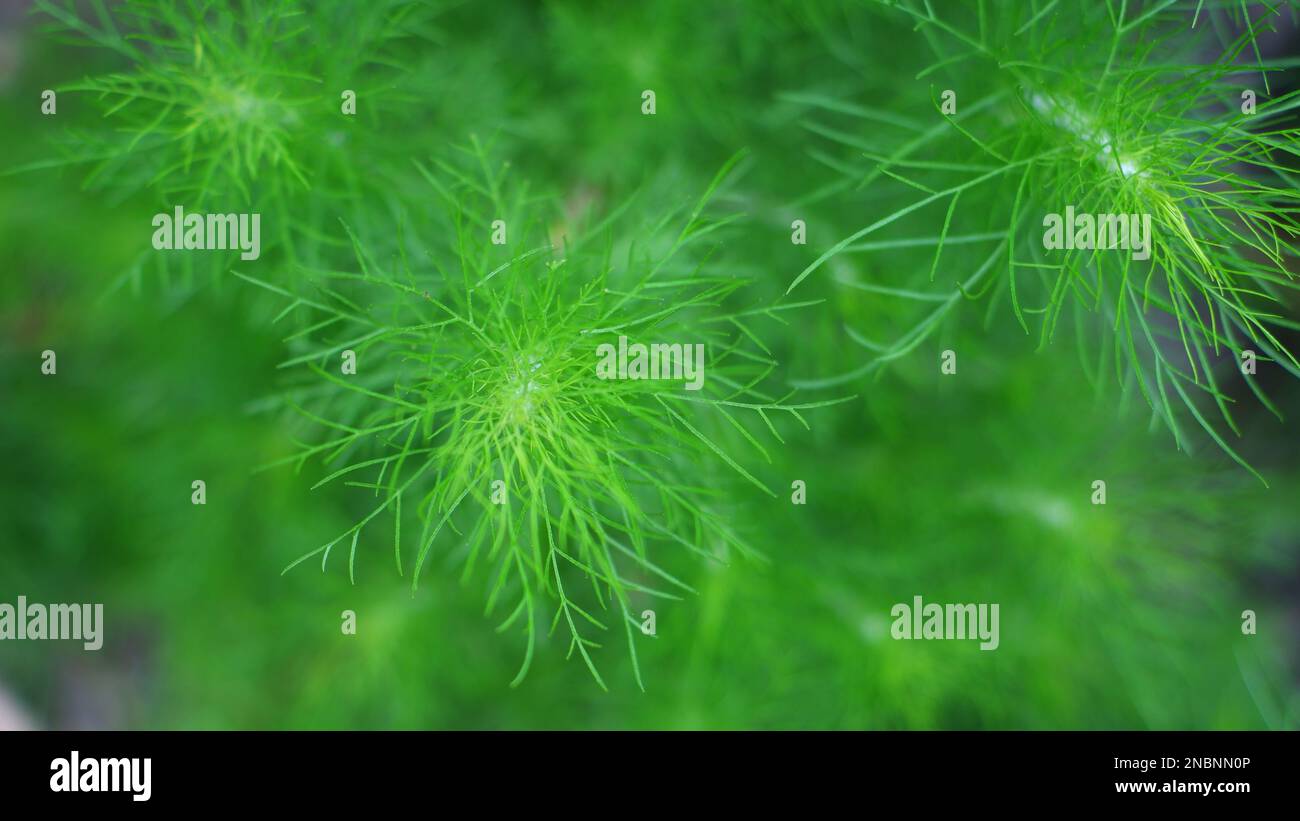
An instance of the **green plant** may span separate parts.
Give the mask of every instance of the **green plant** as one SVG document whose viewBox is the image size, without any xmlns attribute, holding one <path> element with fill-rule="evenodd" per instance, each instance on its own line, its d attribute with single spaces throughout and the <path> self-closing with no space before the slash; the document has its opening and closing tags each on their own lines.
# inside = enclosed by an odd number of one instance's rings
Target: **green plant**
<svg viewBox="0 0 1300 821">
<path fill-rule="evenodd" d="M 590 651 L 601 645 L 587 634 L 621 622 L 637 681 L 636 636 L 642 623 L 633 596 L 674 598 L 691 587 L 656 564 L 653 554 L 670 546 L 724 562 L 734 553 L 754 555 L 743 534 L 728 522 L 730 480 L 705 466 L 718 462 L 747 488 L 774 498 L 774 492 L 728 452 L 736 437 L 771 461 L 755 430 L 781 440 L 775 421 L 836 402 L 795 403 L 761 387 L 778 365 L 761 339 L 761 327 L 804 305 L 737 306 L 744 279 L 710 273 L 710 236 L 729 227 L 739 215 L 712 217 L 705 207 L 739 157 L 724 166 L 701 197 L 648 224 L 624 225 L 628 202 L 591 226 L 550 224 L 546 203 L 525 198 L 475 143 L 473 173 L 445 163 L 419 168 L 447 205 L 454 255 L 429 254 L 426 267 L 412 262 L 399 239 L 399 257 L 386 265 L 376 261 L 355 236 L 356 270 L 304 270 L 317 292 L 308 298 L 240 273 L 247 280 L 291 299 L 285 314 L 300 308 L 312 317 L 307 329 L 289 337 L 304 350 L 282 364 L 308 368 L 317 379 L 288 392 L 289 403 L 322 439 L 281 461 L 300 465 L 318 455 L 331 470 L 316 487 L 338 480 L 371 491 L 380 502 L 350 529 L 289 565 L 320 555 L 323 570 L 335 545 L 347 544 L 351 577 L 363 531 L 383 513 L 392 516 L 394 558 L 398 572 L 410 571 L 412 592 L 444 528 L 458 534 L 466 581 L 487 564 L 487 613 L 508 607 L 500 632 L 520 626 L 527 642 L 517 684 L 529 669 L 547 600 L 554 604 L 549 631 L 560 625 L 598 683 L 605 687 Z M 697 393 L 672 382 L 597 378 L 598 348 L 622 337 L 642 342 L 707 347 L 707 372 Z M 413 563 L 403 560 L 403 507 L 420 521 Z M 330 372 L 345 350 L 361 362 L 355 379 Z M 493 231 L 510 232 L 508 242 L 492 244 Z"/>
<path fill-rule="evenodd" d="M 89 122 L 65 99 L 62 117 L 72 119 L 53 143 L 59 155 L 12 168 L 10 174 L 69 167 L 84 170 L 82 187 L 118 201 L 142 194 L 166 210 L 181 204 L 191 211 L 259 212 L 267 222 L 266 243 L 289 261 L 317 264 L 348 247 L 335 237 L 334 225 L 340 216 L 363 226 L 386 209 L 398 159 L 416 151 L 414 124 L 423 116 L 410 74 L 417 53 L 436 40 L 437 5 L 409 0 L 304 5 L 298 2 L 243 3 L 130 1 L 110 11 L 102 0 L 91 3 L 92 15 L 70 2 L 40 0 L 33 6 L 50 35 L 110 57 L 114 68 L 59 85 L 57 91 L 84 102 L 100 119 Z M 151 266 L 170 279 L 178 265 L 186 282 L 197 278 L 193 256 L 178 259 L 148 250 L 114 282 L 140 284 L 141 270 Z M 227 254 L 200 255 L 207 277 L 224 275 L 232 260 Z"/>
<path fill-rule="evenodd" d="M 0 575 L 20 592 L 102 598 L 114 621 L 106 652 L 75 672 L 81 682 L 125 682 L 111 726 L 234 728 L 1288 728 L 1299 719 L 1290 595 L 1297 533 L 1295 440 L 1266 413 L 1295 406 L 1294 364 L 1294 60 L 1275 58 L 1267 28 L 1296 6 L 1184 0 L 863 3 L 858 0 L 623 4 L 287 1 L 35 0 L 37 26 L 1 22 L 0 97 L 7 111 L 0 212 L 0 362 L 4 399 Z M 928 600 L 1002 602 L 1003 640 L 995 653 L 964 643 L 891 641 L 890 606 L 920 593 Z M 149 247 L 151 214 L 173 208 L 262 213 L 266 253 L 252 261 L 222 251 L 160 252 Z M 1151 212 L 1157 242 L 1148 261 L 1121 250 L 1045 249 L 1043 217 L 1072 205 L 1081 212 Z M 707 345 L 705 382 L 601 379 L 601 345 L 634 342 Z M 64 659 L 28 645 L 0 655 L 0 678 L 51 725 L 62 722 Z M 1183 448 L 1200 443 L 1195 414 L 1271 483 L 1266 489 L 1216 449 L 1187 460 L 1146 428 L 1173 427 Z M 1238 381 L 1236 355 L 1258 351 L 1260 374 Z M 59 89 L 57 117 L 39 110 L 35 91 Z M 45 348 L 59 351 L 58 376 L 33 368 Z M 958 352 L 960 374 L 944 375 L 934 354 Z M 193 479 L 207 481 L 207 505 L 190 504 Z M 1243 609 L 1259 613 L 1258 636 L 1240 629 Z M 357 91 L 356 116 L 339 109 L 344 89 Z M 1088 498 L 1097 478 L 1110 486 L 1106 505 Z M 658 113 L 642 114 L 644 90 L 658 93 Z M 1214 417 L 1223 407 L 1242 441 Z"/>
<path fill-rule="evenodd" d="M 904 186 L 892 196 L 903 203 L 828 248 L 793 278 L 788 293 L 840 254 L 891 254 L 914 272 L 900 281 L 872 282 L 841 276 L 840 285 L 892 300 L 932 306 L 891 343 L 851 322 L 848 336 L 873 355 L 866 363 L 834 377 L 804 379 L 800 384 L 818 387 L 852 381 L 916 350 L 961 303 L 989 296 L 989 316 L 997 304 L 1009 304 L 1017 324 L 1043 348 L 1053 341 L 1064 317 L 1073 325 L 1086 375 L 1099 386 L 1110 370 L 1126 391 L 1138 391 L 1184 450 L 1192 445 L 1179 416 L 1182 407 L 1220 448 L 1253 472 L 1208 418 L 1197 395 L 1210 398 L 1229 429 L 1239 434 L 1222 372 L 1249 351 L 1299 377 L 1300 365 L 1278 335 L 1300 327 L 1289 315 L 1299 281 L 1291 270 L 1297 257 L 1295 159 L 1300 153 L 1300 127 L 1294 125 L 1297 91 L 1243 105 L 1241 58 L 1252 52 L 1269 16 L 1254 20 L 1210 64 L 1198 64 L 1195 53 L 1214 41 L 1214 31 L 1205 23 L 1188 38 L 1183 11 L 1165 3 L 1139 9 L 1126 3 L 1084 4 L 1067 15 L 1057 2 L 1037 4 L 1025 17 L 990 15 L 984 2 L 971 12 L 938 11 L 926 2 L 893 4 L 891 11 L 913 21 L 935 55 L 916 78 L 946 76 L 955 110 L 950 112 L 933 84 L 934 124 L 923 126 L 920 114 L 899 118 L 846 172 L 855 186 Z M 1068 210 L 1150 218 L 1149 261 L 1110 246 L 1048 248 L 1047 219 Z M 827 115 L 858 122 L 875 117 L 842 102 L 814 101 Z M 825 136 L 860 150 L 848 129 L 813 126 Z M 872 235 L 910 225 L 924 232 L 875 242 Z M 1280 417 L 1255 380 L 1245 380 L 1251 391 Z M 1263 77 L 1285 65 L 1257 60 Z M 934 281 L 954 281 L 951 290 L 935 288 Z"/>
</svg>

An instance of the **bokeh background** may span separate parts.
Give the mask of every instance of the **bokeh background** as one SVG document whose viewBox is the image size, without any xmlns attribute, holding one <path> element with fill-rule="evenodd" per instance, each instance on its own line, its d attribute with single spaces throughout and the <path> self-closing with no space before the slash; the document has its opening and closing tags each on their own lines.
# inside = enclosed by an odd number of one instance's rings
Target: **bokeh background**
<svg viewBox="0 0 1300 821">
<path fill-rule="evenodd" d="M 699 594 L 657 609 L 657 636 L 642 643 L 643 694 L 616 646 L 601 655 L 611 692 L 602 692 L 559 639 L 544 643 L 524 684 L 510 689 L 522 650 L 484 618 L 482 585 L 461 583 L 454 551 L 444 551 L 414 597 L 378 545 L 351 585 L 341 563 L 322 573 L 311 563 L 281 576 L 287 563 L 346 528 L 366 503 L 343 490 L 309 491 L 320 470 L 255 470 L 290 451 L 289 423 L 264 407 L 282 386 L 283 343 L 263 294 L 229 276 L 140 270 L 156 192 L 87 176 L 92 163 L 55 164 L 0 176 L 0 601 L 103 602 L 107 621 L 104 649 L 88 654 L 73 642 L 0 643 L 0 726 L 64 728 L 1270 728 L 1300 727 L 1300 438 L 1300 385 L 1267 376 L 1286 423 L 1243 401 L 1240 451 L 1268 477 L 1267 488 L 1210 445 L 1182 454 L 1145 408 L 1084 379 L 1072 333 L 1039 353 L 1003 310 L 986 324 L 982 306 L 949 322 L 938 336 L 895 367 L 847 387 L 857 400 L 817 412 L 754 472 L 774 489 L 807 481 L 808 505 L 754 498 L 738 523 L 767 559 L 714 565 L 664 558 Z M 419 38 L 399 44 L 403 80 L 387 104 L 409 117 L 402 129 L 363 115 L 345 136 L 355 161 L 432 154 L 481 134 L 545 197 L 610 206 L 641 187 L 646 209 L 700 189 L 739 147 L 751 153 L 722 201 L 750 215 L 719 259 L 777 295 L 813 256 L 882 212 L 879 193 L 846 185 L 822 133 L 810 127 L 831 99 L 924 117 L 931 109 L 925 38 L 904 18 L 861 4 L 654 3 L 513 3 L 428 5 Z M 0 2 L 0 172 L 58 157 L 70 134 L 113 128 L 87 94 L 61 93 L 55 117 L 40 114 L 40 92 L 128 66 L 122 55 L 69 43 L 24 1 Z M 829 280 L 809 283 L 809 297 L 825 299 L 777 340 L 784 380 L 841 373 L 862 361 L 843 333 L 845 317 L 872 318 L 876 303 Z M 973 643 L 891 641 L 889 607 L 920 593 L 930 602 L 1000 602 L 1001 648 L 984 653 Z M 348 20 L 346 5 L 321 3 L 305 16 L 315 25 Z M 929 265 L 920 257 L 856 256 L 844 266 Z M 939 349 L 961 350 L 959 378 L 942 378 L 933 364 Z M 813 226 L 807 248 L 789 244 L 792 218 Z M 1273 55 L 1298 53 L 1286 29 L 1266 42 Z M 868 148 L 889 126 L 851 123 Z M 58 376 L 40 374 L 40 351 L 58 351 Z M 191 480 L 207 481 L 207 505 L 190 505 Z M 358 613 L 358 635 L 341 635 L 340 611 Z M 654 120 L 640 114 L 642 89 L 658 94 Z M 1108 504 L 1090 504 L 1093 479 L 1108 481 Z M 1258 635 L 1242 635 L 1241 611 L 1257 611 Z M 325 143 L 331 133 L 306 131 L 301 140 Z"/>
</svg>

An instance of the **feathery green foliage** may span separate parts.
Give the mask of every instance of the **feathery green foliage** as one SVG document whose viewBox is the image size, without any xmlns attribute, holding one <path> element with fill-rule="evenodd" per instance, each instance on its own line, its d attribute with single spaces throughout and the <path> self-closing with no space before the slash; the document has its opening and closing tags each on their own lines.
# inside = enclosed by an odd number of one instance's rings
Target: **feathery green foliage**
<svg viewBox="0 0 1300 821">
<path fill-rule="evenodd" d="M 1279 329 L 1294 330 L 1297 252 L 1295 162 L 1300 152 L 1300 128 L 1293 124 L 1300 91 L 1260 99 L 1257 109 L 1242 105 L 1242 59 L 1248 55 L 1267 17 L 1225 46 L 1211 63 L 1196 64 L 1196 52 L 1214 41 L 1208 24 L 1188 38 L 1181 10 L 1163 4 L 1140 11 L 1125 4 L 1089 4 L 1066 15 L 1057 3 L 1042 4 L 1029 19 L 986 15 L 985 3 L 965 12 L 938 11 L 930 3 L 901 3 L 890 11 L 914 22 L 935 55 L 916 77 L 963 79 L 957 112 L 944 115 L 938 87 L 931 85 L 938 122 L 926 128 L 905 120 L 892 143 L 878 138 L 846 172 L 856 185 L 905 186 L 905 202 L 835 243 L 798 273 L 787 290 L 793 290 L 838 255 L 926 248 L 931 261 L 900 281 L 866 282 L 850 277 L 841 285 L 921 306 L 922 318 L 891 342 L 852 326 L 848 335 L 873 355 L 866 363 L 839 376 L 803 380 L 804 385 L 828 385 L 852 381 L 916 350 L 957 306 L 974 299 L 1006 300 L 1017 323 L 1043 347 L 1055 339 L 1062 317 L 1073 323 L 1085 349 L 1086 374 L 1095 381 L 1112 377 L 1143 396 L 1182 448 L 1191 446 L 1180 416 L 1190 415 L 1221 448 L 1247 466 L 1208 418 L 1197 394 L 1210 397 L 1228 428 L 1238 434 L 1221 373 L 1248 350 L 1300 377 L 1299 363 L 1278 336 Z M 1151 215 L 1150 262 L 1113 247 L 1045 249 L 1043 215 L 1064 213 L 1068 205 L 1080 213 Z M 851 123 L 868 117 L 847 104 L 812 100 L 817 109 Z M 902 240 L 875 239 L 887 229 L 926 224 L 939 231 Z M 864 145 L 841 128 L 813 127 L 825 137 L 858 149 Z M 1263 403 L 1279 413 L 1254 381 L 1247 382 Z M 1283 66 L 1261 61 L 1255 70 L 1266 74 Z"/>
<path fill-rule="evenodd" d="M 126 705 L 100 725 L 154 727 L 1296 728 L 1300 715 L 1294 647 L 1297 439 L 1267 411 L 1295 416 L 1295 60 L 1276 53 L 1297 4 L 1204 0 L 1031 0 L 1027 3 L 818 0 L 565 4 L 339 0 L 253 2 L 37 0 L 30 20 L 1 34 L 0 92 L 6 115 L 0 178 L 0 296 L 0 499 L 0 579 L 34 597 L 101 599 L 113 619 L 104 654 L 73 660 L 28 643 L 0 655 L 0 677 L 46 724 L 85 724 L 49 682 L 130 682 L 121 696 L 71 701 Z M 995 653 L 968 643 L 891 641 L 890 606 L 920 593 L 933 600 L 1001 602 L 1004 639 Z M 263 256 L 150 249 L 150 215 L 173 208 L 263 214 Z M 1150 212 L 1154 254 L 1044 248 L 1042 218 L 1071 205 L 1080 212 Z M 598 345 L 629 342 L 707 345 L 705 385 L 598 378 Z M 1207 435 L 1223 445 L 1184 459 L 1151 422 L 1189 450 Z M 57 116 L 34 104 L 43 88 L 60 91 Z M 942 349 L 961 354 L 958 375 L 934 367 Z M 59 352 L 57 377 L 33 367 L 46 349 Z M 1238 355 L 1258 352 L 1259 375 L 1239 375 Z M 1269 479 L 1267 489 L 1229 459 L 1228 449 Z M 1258 636 L 1239 629 L 1245 609 L 1259 612 Z M 193 480 L 207 480 L 207 504 L 189 503 Z M 1106 505 L 1088 500 L 1096 479 L 1110 484 Z M 339 611 L 356 615 L 356 635 L 339 633 Z M 358 93 L 355 117 L 339 109 L 347 89 Z M 641 113 L 644 90 L 657 92 L 657 113 Z M 657 612 L 657 635 L 641 632 L 646 609 Z"/>
<path fill-rule="evenodd" d="M 241 273 L 243 278 L 291 298 L 283 314 L 303 310 L 311 321 L 288 339 L 301 351 L 281 364 L 313 372 L 314 379 L 288 392 L 288 402 L 320 439 L 283 461 L 299 463 L 320 455 L 330 471 L 316 486 L 338 480 L 373 491 L 378 504 L 356 525 L 292 564 L 320 555 L 323 570 L 335 545 L 346 545 L 351 576 L 363 531 L 387 513 L 398 572 L 410 572 L 412 590 L 445 528 L 462 541 L 465 579 L 486 566 L 488 612 L 507 609 L 501 632 L 521 625 L 528 644 L 517 684 L 529 668 L 538 629 L 561 626 L 592 674 L 604 686 L 590 651 L 601 645 L 588 634 L 621 625 L 634 663 L 640 622 L 631 595 L 674 598 L 691 587 L 656 566 L 651 554 L 672 547 L 717 560 L 753 552 L 729 518 L 735 492 L 776 495 L 731 453 L 734 439 L 770 462 L 761 435 L 782 441 L 775 422 L 790 416 L 807 426 L 802 412 L 836 402 L 801 403 L 765 392 L 777 363 L 761 339 L 764 324 L 784 322 L 783 314 L 807 305 L 747 306 L 737 300 L 745 280 L 710 273 L 713 234 L 727 230 L 740 215 L 712 216 L 706 206 L 739 156 L 723 169 L 700 197 L 650 224 L 625 225 L 626 205 L 591 226 L 547 221 L 548 205 L 522 197 L 476 143 L 469 151 L 480 173 L 442 164 L 438 173 L 420 168 L 448 204 L 447 229 L 455 232 L 455 256 L 412 259 L 404 252 L 386 264 L 374 258 L 357 239 L 355 270 L 304 270 L 313 293 L 297 296 Z M 706 345 L 707 359 L 702 391 L 693 392 L 674 382 L 597 379 L 597 345 L 617 343 L 620 336 L 645 343 Z M 413 560 L 403 555 L 402 508 L 420 520 Z M 352 350 L 361 363 L 355 381 L 335 374 L 339 355 Z M 499 248 L 490 242 L 495 214 L 517 232 Z M 705 467 L 712 461 L 731 469 L 729 478 Z"/>
</svg>

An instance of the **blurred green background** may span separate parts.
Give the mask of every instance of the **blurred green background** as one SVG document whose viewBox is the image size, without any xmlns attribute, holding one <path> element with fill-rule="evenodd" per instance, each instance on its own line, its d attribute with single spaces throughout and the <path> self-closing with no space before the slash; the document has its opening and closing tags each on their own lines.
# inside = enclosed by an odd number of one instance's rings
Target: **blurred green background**
<svg viewBox="0 0 1300 821">
<path fill-rule="evenodd" d="M 856 401 L 810 414 L 812 431 L 792 430 L 771 463 L 750 466 L 779 499 L 748 499 L 740 526 L 768 559 L 709 566 L 676 556 L 663 561 L 700 591 L 680 603 L 657 603 L 657 635 L 642 642 L 643 694 L 615 642 L 600 658 L 612 691 L 604 694 L 558 638 L 543 645 L 524 684 L 510 689 L 522 648 L 483 617 L 483 586 L 460 583 L 453 551 L 443 551 L 413 598 L 380 546 L 359 559 L 355 586 L 339 562 L 322 575 L 311 562 L 282 577 L 285 564 L 349 526 L 366 502 L 339 490 L 309 491 L 320 472 L 254 469 L 290 451 L 288 424 L 258 404 L 281 388 L 284 345 L 264 295 L 228 276 L 126 276 L 146 249 L 157 201 L 149 189 L 86 184 L 86 167 L 72 165 L 0 176 L 0 601 L 103 602 L 107 640 L 96 654 L 58 642 L 0 642 L 0 724 L 72 728 L 1300 728 L 1300 444 L 1294 427 L 1243 401 L 1241 452 L 1269 478 L 1268 489 L 1208 444 L 1189 457 L 1135 404 L 1085 380 L 1071 334 L 1037 354 L 1013 322 L 982 323 L 983 307 L 961 316 L 895 368 L 846 386 Z M 412 151 L 428 157 L 481 133 L 545 196 L 619 204 L 639 185 L 650 205 L 697 192 L 737 148 L 752 152 L 723 201 L 749 215 L 718 259 L 777 295 L 814 256 L 882 211 L 878 193 L 844 187 L 811 130 L 802 94 L 923 113 L 929 109 L 931 80 L 915 78 L 926 42 L 904 19 L 854 4 L 659 3 L 496 3 L 431 7 L 424 38 L 399 44 L 405 77 L 391 99 L 420 130 L 359 118 L 350 137 L 358 163 L 390 158 L 396 197 Z M 68 44 L 40 27 L 25 3 L 7 2 L 0 13 L 0 171 L 49 158 L 71 129 L 112 129 L 86 94 L 60 93 L 57 116 L 41 116 L 40 91 L 126 66 L 121 56 Z M 809 297 L 825 298 L 776 341 L 784 380 L 842 373 L 862 361 L 842 330 L 846 317 L 872 318 L 871 297 L 810 280 Z M 889 609 L 917 594 L 935 602 L 1000 602 L 1001 646 L 991 653 L 970 642 L 892 642 Z M 931 363 L 947 347 L 961 350 L 960 378 L 946 380 Z M 1298 385 L 1280 380 L 1270 388 L 1289 417 L 1300 411 Z M 929 265 L 919 257 L 857 257 L 858 265 Z M 789 222 L 799 216 L 811 226 L 808 247 L 790 245 Z M 384 223 L 384 208 L 353 200 L 359 219 Z M 639 112 L 644 88 L 658 93 L 652 124 Z M 40 374 L 42 350 L 58 352 L 58 376 Z M 808 505 L 789 504 L 792 480 L 807 481 Z M 358 635 L 341 635 L 340 611 L 357 611 Z M 1089 503 L 1095 478 L 1108 481 L 1108 504 Z M 207 505 L 190 504 L 191 481 L 207 481 Z M 1257 611 L 1259 634 L 1242 635 L 1240 613 Z M 886 140 L 886 125 L 857 136 Z"/>
</svg>

